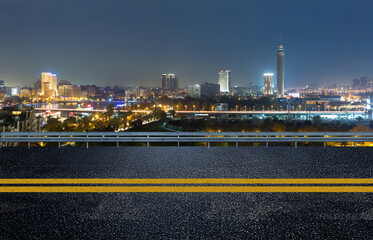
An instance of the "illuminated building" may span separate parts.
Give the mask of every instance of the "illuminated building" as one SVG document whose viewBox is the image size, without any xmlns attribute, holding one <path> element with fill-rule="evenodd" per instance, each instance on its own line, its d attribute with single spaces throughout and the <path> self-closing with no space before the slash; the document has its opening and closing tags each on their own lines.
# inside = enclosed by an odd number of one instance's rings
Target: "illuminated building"
<svg viewBox="0 0 373 240">
<path fill-rule="evenodd" d="M 163 74 L 161 75 L 162 85 L 162 91 L 165 92 L 173 92 L 178 90 L 178 78 L 174 75 L 176 74 Z"/>
<path fill-rule="evenodd" d="M 24 88 L 20 90 L 20 95 L 21 99 L 23 97 L 31 97 L 31 91 L 29 89 L 25 88 Z"/>
<path fill-rule="evenodd" d="M 214 105 L 214 111 L 227 111 L 229 110 L 228 105 L 227 103 L 217 103 L 215 104 Z"/>
<path fill-rule="evenodd" d="M 43 95 L 46 97 L 55 97 L 57 94 L 58 89 L 57 86 L 57 78 L 56 74 L 51 73 L 47 72 L 42 72 L 41 77 L 41 95 Z"/>
<path fill-rule="evenodd" d="M 75 85 L 67 84 L 63 85 L 60 85 L 58 88 L 58 93 L 60 97 L 68 98 L 72 99 L 76 98 L 80 98 L 82 97 L 82 93 L 81 88 Z"/>
<path fill-rule="evenodd" d="M 281 41 L 280 42 L 279 46 L 278 44 L 277 53 L 277 95 L 279 96 L 283 96 L 284 94 L 284 54 L 284 48 Z"/>
<path fill-rule="evenodd" d="M 5 84 L 3 80 L 0 80 L 0 94 L 2 95 L 6 93 L 6 88 Z"/>
<path fill-rule="evenodd" d="M 200 98 L 201 96 L 201 88 L 200 84 L 192 84 L 194 85 L 189 85 L 188 88 L 188 95 L 194 98 Z"/>
<path fill-rule="evenodd" d="M 141 86 L 137 86 L 136 89 L 136 97 L 139 98 L 146 98 L 148 95 L 149 94 L 147 89 Z M 125 95 L 125 92 L 122 94 Z"/>
<path fill-rule="evenodd" d="M 16 87 L 8 87 L 7 90 L 7 95 L 10 96 L 15 96 L 19 95 L 19 89 Z"/>
<path fill-rule="evenodd" d="M 273 73 L 266 73 L 263 75 L 264 79 L 264 84 L 263 95 L 273 95 L 273 88 L 274 90 L 273 81 Z"/>
<path fill-rule="evenodd" d="M 223 93 L 229 93 L 230 89 L 230 88 L 231 70 L 220 70 L 219 73 L 219 77 L 218 82 L 220 86 L 220 92 Z"/>
</svg>

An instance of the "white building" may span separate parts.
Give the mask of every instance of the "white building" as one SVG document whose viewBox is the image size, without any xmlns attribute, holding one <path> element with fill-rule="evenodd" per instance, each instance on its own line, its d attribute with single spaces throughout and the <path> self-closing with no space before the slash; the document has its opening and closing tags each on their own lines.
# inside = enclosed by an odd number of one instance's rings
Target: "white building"
<svg viewBox="0 0 373 240">
<path fill-rule="evenodd" d="M 231 71 L 229 70 L 223 70 L 219 71 L 219 77 L 218 82 L 220 86 L 220 92 L 223 93 L 229 93 L 230 91 L 230 85 Z"/>
<path fill-rule="evenodd" d="M 273 73 L 266 73 L 263 75 L 264 79 L 264 84 L 263 95 L 273 95 L 274 86 L 273 83 Z"/>
</svg>

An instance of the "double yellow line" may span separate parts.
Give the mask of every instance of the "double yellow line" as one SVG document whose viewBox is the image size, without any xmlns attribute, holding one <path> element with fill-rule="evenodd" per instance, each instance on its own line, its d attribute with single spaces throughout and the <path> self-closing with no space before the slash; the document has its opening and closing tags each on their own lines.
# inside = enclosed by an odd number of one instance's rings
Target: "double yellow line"
<svg viewBox="0 0 373 240">
<path fill-rule="evenodd" d="M 135 179 L 113 178 L 91 178 L 73 179 L 65 178 L 63 179 L 0 179 L 0 192 L 6 193 L 27 192 L 63 192 L 67 193 L 78 192 L 158 192 L 256 192 L 373 192 L 373 179 L 369 178 L 282 178 L 278 179 L 274 178 L 254 179 L 230 178 L 161 178 L 149 179 L 145 178 Z"/>
</svg>

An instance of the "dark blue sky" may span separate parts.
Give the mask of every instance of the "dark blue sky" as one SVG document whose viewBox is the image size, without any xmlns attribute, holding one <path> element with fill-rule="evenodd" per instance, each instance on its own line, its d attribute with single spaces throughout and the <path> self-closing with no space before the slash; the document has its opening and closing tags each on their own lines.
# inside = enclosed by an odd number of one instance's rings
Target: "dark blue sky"
<svg viewBox="0 0 373 240">
<path fill-rule="evenodd" d="M 276 73 L 276 48 L 279 42 L 280 29 L 283 33 L 283 43 L 285 47 L 285 87 L 302 86 L 308 83 L 325 84 L 333 83 L 342 84 L 350 83 L 352 79 L 366 74 L 369 78 L 373 78 L 373 0 L 255 0 L 151 0 L 113 1 L 107 0 L 97 1 L 91 0 L 37 1 L 20 0 L 14 1 L 0 0 L 0 79 L 5 80 L 7 85 L 32 85 L 42 71 L 51 71 L 58 74 L 58 79 L 67 79 L 77 84 L 118 85 L 122 86 L 133 85 L 160 86 L 160 73 L 172 72 L 179 76 L 179 85 L 184 86 L 191 83 L 217 82 L 218 69 L 231 69 L 233 85 L 248 86 L 250 82 L 262 85 L 262 74 L 266 72 Z"/>
</svg>

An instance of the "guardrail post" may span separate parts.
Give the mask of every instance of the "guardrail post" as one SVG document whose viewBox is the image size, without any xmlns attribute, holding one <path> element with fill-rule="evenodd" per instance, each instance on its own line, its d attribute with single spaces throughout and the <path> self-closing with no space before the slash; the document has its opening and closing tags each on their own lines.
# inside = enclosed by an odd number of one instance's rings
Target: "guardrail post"
<svg viewBox="0 0 373 240">
<path fill-rule="evenodd" d="M 210 142 L 208 142 L 208 148 L 210 148 Z"/>
<path fill-rule="evenodd" d="M 87 140 L 86 145 L 87 150 L 89 147 L 89 142 Z M 89 136 L 87 131 L 87 133 L 87 139 Z"/>
<path fill-rule="evenodd" d="M 297 148 L 297 142 L 295 142 L 295 148 Z"/>
<path fill-rule="evenodd" d="M 30 141 L 28 143 L 28 147 L 30 150 Z M 30 134 L 28 134 L 28 135 L 29 141 L 30 139 Z"/>
<path fill-rule="evenodd" d="M 117 148 L 119 148 L 119 141 L 117 141 Z M 117 138 L 119 139 L 119 131 L 117 134 Z"/>
<path fill-rule="evenodd" d="M 180 141 L 177 142 L 178 146 L 179 148 L 180 146 Z M 178 138 L 180 138 L 179 134 L 178 133 Z"/>
<path fill-rule="evenodd" d="M 356 148 L 356 141 L 354 141 L 354 148 Z M 356 138 L 356 134 L 354 137 Z"/>
<path fill-rule="evenodd" d="M 326 142 L 324 140 L 324 148 L 326 148 Z"/>
<path fill-rule="evenodd" d="M 147 148 L 151 147 L 150 146 L 149 139 L 149 135 L 147 135 L 148 140 L 147 143 Z"/>
<path fill-rule="evenodd" d="M 236 148 L 238 148 L 238 140 L 236 143 Z M 238 138 L 238 135 L 236 135 L 236 138 Z"/>
<path fill-rule="evenodd" d="M 266 147 L 267 149 L 269 145 L 268 141 L 266 143 Z M 267 140 L 268 140 L 269 136 L 267 134 Z"/>
<path fill-rule="evenodd" d="M 58 148 L 60 148 L 60 140 L 58 140 Z M 60 138 L 60 133 L 58 133 L 58 138 Z"/>
</svg>

